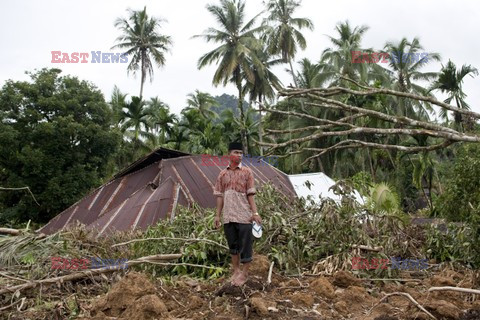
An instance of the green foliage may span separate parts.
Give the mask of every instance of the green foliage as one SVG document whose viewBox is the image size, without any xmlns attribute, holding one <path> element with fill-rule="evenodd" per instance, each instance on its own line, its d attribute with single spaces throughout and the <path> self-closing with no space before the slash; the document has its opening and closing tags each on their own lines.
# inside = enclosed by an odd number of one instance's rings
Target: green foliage
<svg viewBox="0 0 480 320">
<path fill-rule="evenodd" d="M 70 76 L 60 76 L 60 69 L 43 69 L 31 75 L 32 82 L 21 82 L 7 81 L 0 93 L 0 155 L 0 185 L 6 187 L 30 187 L 41 206 L 38 206 L 30 195 L 24 192 L 0 192 L 0 206 L 5 208 L 0 218 L 2 222 L 14 223 L 29 220 L 45 222 L 83 196 L 94 187 L 100 185 L 109 172 L 109 165 L 120 138 L 118 133 L 110 129 L 111 113 L 101 93 L 92 84 Z"/>
<path fill-rule="evenodd" d="M 361 171 L 357 173 L 351 178 L 353 184 L 353 188 L 359 192 L 362 196 L 368 196 L 370 193 L 370 189 L 374 183 L 372 178 L 370 174 L 364 171 Z"/>
<path fill-rule="evenodd" d="M 263 221 L 264 236 L 255 242 L 255 252 L 265 255 L 275 262 L 278 269 L 288 273 L 297 273 L 301 270 L 308 270 L 324 258 L 335 256 L 339 265 L 347 267 L 352 255 L 352 244 L 362 244 L 372 246 L 383 246 L 385 254 L 404 256 L 419 255 L 413 247 L 418 244 L 414 241 L 405 241 L 406 222 L 396 215 L 385 215 L 375 218 L 366 226 L 356 214 L 364 210 L 362 206 L 352 204 L 348 199 L 339 204 L 326 200 L 321 207 L 316 206 L 305 208 L 303 199 L 292 202 L 282 195 L 272 185 L 264 185 L 257 194 L 256 202 Z M 137 257 L 155 254 L 183 252 L 181 262 L 206 266 L 207 268 L 184 266 L 161 266 L 143 265 L 138 268 L 150 271 L 154 274 L 169 276 L 190 274 L 197 277 L 214 278 L 224 274 L 229 266 L 230 258 L 227 248 L 221 247 L 227 245 L 223 231 L 213 229 L 214 210 L 195 207 L 193 208 L 181 208 L 177 213 L 173 222 L 163 221 L 147 230 L 142 238 L 171 238 L 166 239 L 137 242 L 130 245 L 132 255 Z M 196 241 L 192 239 L 202 239 L 207 241 Z"/>
<path fill-rule="evenodd" d="M 459 148 L 453 165 L 448 171 L 449 173 L 445 182 L 445 191 L 440 195 L 435 204 L 440 215 L 447 218 L 452 221 L 476 221 L 480 216 L 480 144 L 465 144 Z"/>
<path fill-rule="evenodd" d="M 155 254 L 177 253 L 182 252 L 183 256 L 179 262 L 206 266 L 207 268 L 203 268 L 184 266 L 177 266 L 168 268 L 148 265 L 144 265 L 139 267 L 154 274 L 171 275 L 179 275 L 192 274 L 199 277 L 212 278 L 217 278 L 223 274 L 228 263 L 227 250 L 218 245 L 203 241 L 189 241 L 170 239 L 163 240 L 154 240 L 135 243 L 130 246 L 135 256 L 140 257 Z M 178 208 L 173 222 L 165 221 L 161 221 L 155 226 L 150 227 L 144 234 L 142 238 L 161 238 L 165 237 L 181 239 L 206 239 L 217 243 L 226 247 L 226 241 L 222 230 L 216 230 L 212 227 L 215 215 L 214 210 L 207 210 L 194 206 L 192 209 L 181 207 Z"/>
<path fill-rule="evenodd" d="M 459 262 L 474 268 L 480 268 L 480 231 L 478 222 L 475 223 L 449 223 L 447 226 L 447 231 L 441 231 L 435 227 L 431 227 L 428 229 L 426 245 L 426 251 L 429 257 L 441 262 L 450 261 Z"/>
</svg>

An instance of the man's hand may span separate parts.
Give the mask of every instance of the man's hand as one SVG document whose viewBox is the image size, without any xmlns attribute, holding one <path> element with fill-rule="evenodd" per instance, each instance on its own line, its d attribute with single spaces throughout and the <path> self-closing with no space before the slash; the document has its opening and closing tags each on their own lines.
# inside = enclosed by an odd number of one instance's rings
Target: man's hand
<svg viewBox="0 0 480 320">
<path fill-rule="evenodd" d="M 258 215 L 252 215 L 250 220 L 251 222 L 255 221 L 257 224 L 261 224 L 262 222 L 262 220 L 260 216 Z"/>
<path fill-rule="evenodd" d="M 216 215 L 214 222 L 214 225 L 216 229 L 219 229 L 221 225 L 220 216 Z"/>
</svg>

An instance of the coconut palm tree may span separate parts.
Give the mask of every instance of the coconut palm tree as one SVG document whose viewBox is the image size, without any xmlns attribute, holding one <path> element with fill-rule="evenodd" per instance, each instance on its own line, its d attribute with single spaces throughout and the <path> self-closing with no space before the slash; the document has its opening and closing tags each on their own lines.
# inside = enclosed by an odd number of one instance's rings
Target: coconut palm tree
<svg viewBox="0 0 480 320">
<path fill-rule="evenodd" d="M 238 141 L 240 137 L 241 138 L 239 122 L 232 109 L 224 109 L 220 115 L 221 123 L 223 125 L 224 131 L 224 139 L 226 143 L 230 142 L 231 141 Z"/>
<path fill-rule="evenodd" d="M 189 140 L 189 131 L 187 127 L 183 125 L 182 125 L 181 121 L 174 126 L 173 127 L 171 133 L 167 139 L 167 147 L 175 150 L 184 151 L 188 151 L 185 145 Z"/>
<path fill-rule="evenodd" d="M 430 95 L 427 89 L 418 84 L 413 81 L 433 81 L 437 76 L 438 72 L 421 72 L 420 69 L 430 62 L 435 61 L 440 61 L 440 55 L 437 53 L 428 53 L 428 55 L 422 57 L 422 53 L 425 49 L 421 45 L 418 38 L 414 38 L 411 42 L 404 38 L 399 43 L 388 42 L 385 46 L 385 50 L 390 53 L 389 66 L 393 72 L 393 82 L 392 89 L 403 92 L 409 92 L 421 95 Z M 397 106 L 397 114 L 414 118 L 418 118 L 428 120 L 428 112 L 433 112 L 432 106 L 428 103 L 424 103 L 414 100 L 409 100 L 401 98 L 393 101 Z"/>
<path fill-rule="evenodd" d="M 213 96 L 208 93 L 202 92 L 195 90 L 195 93 L 188 94 L 187 104 L 187 108 L 185 110 L 195 109 L 199 110 L 200 114 L 206 119 L 217 118 L 218 116 L 215 111 L 211 110 L 212 107 L 218 106 L 218 103 Z"/>
<path fill-rule="evenodd" d="M 360 81 L 366 81 L 368 77 L 368 64 L 362 63 L 354 63 L 352 59 L 352 52 L 356 51 L 365 52 L 369 52 L 373 50 L 363 48 L 361 44 L 362 38 L 369 28 L 368 26 L 363 25 L 352 28 L 348 20 L 346 22 L 340 23 L 335 27 L 338 37 L 328 36 L 329 39 L 333 46 L 333 47 L 325 49 L 322 53 L 320 61 L 321 71 L 332 79 L 336 80 L 337 76 L 339 75 Z"/>
<path fill-rule="evenodd" d="M 149 124 L 148 117 L 149 119 L 150 114 L 145 102 L 138 97 L 132 95 L 131 101 L 126 103 L 122 109 L 121 124 L 121 128 L 127 138 L 132 140 L 136 146 L 141 146 L 143 143 L 140 138 L 142 136 L 148 136 Z"/>
<path fill-rule="evenodd" d="M 280 54 L 284 63 L 288 63 L 290 67 L 290 71 L 294 81 L 295 86 L 298 87 L 297 81 L 293 69 L 292 61 L 297 53 L 298 48 L 305 50 L 308 44 L 300 30 L 306 28 L 310 30 L 314 30 L 314 24 L 309 18 L 293 18 L 295 11 L 301 4 L 301 1 L 289 0 L 270 0 L 266 5 L 269 14 L 264 23 L 270 26 L 265 35 L 270 54 Z"/>
<path fill-rule="evenodd" d="M 126 100 L 127 94 L 122 93 L 119 88 L 115 85 L 112 94 L 111 99 L 109 103 L 110 106 L 113 114 L 113 123 L 117 126 L 119 125 L 122 119 L 123 109 L 126 103 Z"/>
<path fill-rule="evenodd" d="M 220 5 L 215 5 L 211 4 L 207 5 L 207 9 L 215 18 L 220 29 L 211 28 L 207 29 L 203 34 L 195 36 L 203 38 L 208 42 L 220 43 L 220 46 L 202 56 L 197 63 L 199 69 L 216 62 L 218 66 L 213 78 L 213 84 L 217 85 L 221 83 L 225 85 L 229 82 L 236 84 L 238 92 L 238 108 L 240 112 L 240 121 L 245 123 L 245 116 L 243 108 L 244 97 L 243 90 L 243 86 L 244 80 L 254 83 L 255 79 L 254 73 L 247 59 L 251 60 L 260 73 L 264 68 L 256 55 L 256 51 L 261 48 L 261 42 L 256 38 L 256 34 L 260 33 L 265 27 L 254 27 L 257 16 L 245 23 L 245 2 L 241 0 L 220 0 Z M 242 130 L 242 140 L 244 148 L 244 153 L 248 153 L 246 132 Z"/>
<path fill-rule="evenodd" d="M 261 62 L 264 68 L 263 72 L 259 72 L 252 61 L 249 61 L 254 72 L 255 81 L 253 83 L 247 82 L 244 88 L 245 92 L 249 94 L 250 108 L 252 110 L 252 105 L 254 102 L 258 103 L 260 109 L 263 109 L 265 100 L 273 101 L 275 99 L 276 95 L 275 89 L 281 88 L 281 82 L 277 76 L 272 72 L 271 67 L 284 62 L 280 59 L 271 59 L 266 48 L 258 51 L 256 55 Z M 259 111 L 258 131 L 259 141 L 263 142 L 263 133 L 262 112 Z M 263 155 L 263 149 L 260 145 L 260 155 Z"/>
<path fill-rule="evenodd" d="M 462 86 L 464 77 L 468 75 L 472 77 L 478 74 L 478 70 L 470 65 L 463 65 L 461 69 L 457 70 L 456 66 L 453 62 L 449 60 L 446 66 L 443 66 L 438 77 L 431 86 L 429 91 L 438 90 L 443 93 L 448 94 L 448 97 L 443 101 L 450 104 L 453 99 L 455 101 L 457 108 L 470 110 L 470 107 L 465 100 L 467 95 L 463 92 Z M 457 126 L 461 126 L 462 120 L 462 116 L 459 112 L 454 112 L 454 120 Z M 448 111 L 445 109 L 441 109 L 439 116 L 448 122 Z"/>
<path fill-rule="evenodd" d="M 154 132 L 153 136 L 154 144 L 157 144 L 157 141 L 160 145 L 164 145 L 172 134 L 173 132 L 173 128 L 176 124 L 178 120 L 175 114 L 170 113 L 169 106 L 163 102 L 157 97 L 153 97 L 148 103 L 148 109 L 147 111 L 149 115 L 148 120 L 149 126 Z"/>
<path fill-rule="evenodd" d="M 129 14 L 128 20 L 124 18 L 119 18 L 115 21 L 115 25 L 122 33 L 116 40 L 118 44 L 111 48 L 127 49 L 126 54 L 131 57 L 131 61 L 128 66 L 127 71 L 135 74 L 140 69 L 141 76 L 140 99 L 142 99 L 144 83 L 148 74 L 152 82 L 153 78 L 153 65 L 152 61 L 159 67 L 165 65 L 165 52 L 169 51 L 172 41 L 170 36 L 159 34 L 158 30 L 164 20 L 157 18 L 150 18 L 147 14 L 146 7 L 141 11 L 128 10 Z"/>
<path fill-rule="evenodd" d="M 321 65 L 313 63 L 307 58 L 303 58 L 298 64 L 300 65 L 300 70 L 296 76 L 300 88 L 313 88 L 322 87 L 328 79 L 327 75 L 321 72 Z"/>
</svg>

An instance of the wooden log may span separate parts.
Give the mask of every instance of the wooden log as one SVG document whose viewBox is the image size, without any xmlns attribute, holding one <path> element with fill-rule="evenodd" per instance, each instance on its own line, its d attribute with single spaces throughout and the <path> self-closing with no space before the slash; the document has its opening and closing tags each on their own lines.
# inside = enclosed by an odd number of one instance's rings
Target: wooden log
<svg viewBox="0 0 480 320">
<path fill-rule="evenodd" d="M 0 234 L 11 235 L 16 236 L 20 234 L 21 232 L 20 230 L 9 228 L 0 228 Z"/>
</svg>

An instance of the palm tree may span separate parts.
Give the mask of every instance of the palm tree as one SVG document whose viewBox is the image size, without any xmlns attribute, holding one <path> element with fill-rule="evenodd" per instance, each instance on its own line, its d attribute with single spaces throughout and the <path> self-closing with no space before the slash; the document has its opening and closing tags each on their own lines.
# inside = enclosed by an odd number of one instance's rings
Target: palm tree
<svg viewBox="0 0 480 320">
<path fill-rule="evenodd" d="M 264 22 L 272 26 L 266 30 L 266 39 L 270 54 L 280 54 L 284 63 L 289 63 L 290 71 L 294 81 L 295 86 L 298 87 L 293 69 L 292 62 L 297 52 L 299 46 L 303 51 L 307 46 L 306 40 L 300 30 L 306 28 L 310 30 L 314 29 L 313 22 L 307 18 L 296 18 L 292 17 L 296 9 L 301 5 L 301 1 L 289 0 L 270 0 L 266 5 L 269 15 Z"/>
<path fill-rule="evenodd" d="M 213 96 L 208 93 L 202 92 L 195 90 L 195 93 L 188 94 L 187 105 L 188 107 L 184 110 L 197 109 L 204 118 L 208 119 L 213 118 L 217 118 L 218 116 L 215 111 L 211 110 L 212 107 L 218 106 L 218 103 Z"/>
<path fill-rule="evenodd" d="M 115 41 L 121 42 L 111 48 L 127 49 L 126 53 L 132 59 L 126 71 L 133 71 L 134 75 L 140 68 L 141 76 L 140 99 L 142 99 L 144 83 L 148 72 L 151 82 L 153 79 L 153 68 L 152 59 L 158 67 L 165 65 L 165 52 L 168 52 L 172 43 L 170 36 L 159 34 L 158 31 L 163 20 L 158 18 L 150 18 L 146 12 L 146 7 L 141 11 L 128 10 L 129 14 L 129 19 L 119 18 L 115 21 L 115 26 L 123 33 Z"/>
<path fill-rule="evenodd" d="M 300 66 L 300 70 L 297 74 L 297 78 L 299 83 L 299 88 L 316 88 L 324 86 L 329 78 L 328 74 L 321 72 L 322 68 L 321 68 L 320 64 L 316 64 L 311 62 L 308 58 L 304 58 L 298 63 Z"/>
<path fill-rule="evenodd" d="M 259 106 L 259 109 L 263 109 L 265 99 L 272 101 L 274 100 L 276 96 L 275 89 L 281 88 L 281 82 L 275 74 L 271 71 L 271 67 L 284 61 L 277 59 L 270 60 L 270 56 L 264 47 L 263 50 L 259 50 L 256 54 L 263 66 L 263 72 L 261 72 L 257 69 L 252 61 L 248 61 L 252 67 L 255 79 L 254 83 L 247 82 L 244 89 L 249 95 L 250 105 L 250 110 L 252 110 L 252 103 L 257 102 Z M 263 142 L 263 132 L 262 113 L 260 110 L 259 112 L 258 131 L 259 141 Z M 260 145 L 260 155 L 263 155 L 263 149 Z"/>
<path fill-rule="evenodd" d="M 127 94 L 122 93 L 119 88 L 115 85 L 112 94 L 111 99 L 109 104 L 111 108 L 113 115 L 113 123 L 117 126 L 119 125 L 122 119 L 123 109 L 126 103 L 126 100 Z"/>
<path fill-rule="evenodd" d="M 389 66 L 393 71 L 394 80 L 392 89 L 403 92 L 409 92 L 421 95 L 429 95 L 427 89 L 413 82 L 414 80 L 430 81 L 436 78 L 439 73 L 433 72 L 424 72 L 418 71 L 423 67 L 430 62 L 435 61 L 440 61 L 440 55 L 437 53 L 430 53 L 425 57 L 420 57 L 417 59 L 410 58 L 420 55 L 424 49 L 420 44 L 418 38 L 414 38 L 410 43 L 405 37 L 400 42 L 396 43 L 389 42 L 385 45 L 385 49 L 388 53 L 392 53 L 390 59 Z M 400 98 L 395 101 L 397 105 L 397 113 L 401 115 L 428 120 L 428 115 L 427 111 L 432 112 L 433 110 L 430 104 Z"/>
<path fill-rule="evenodd" d="M 339 23 L 335 28 L 338 34 L 338 38 L 328 36 L 329 40 L 333 44 L 333 48 L 328 48 L 323 51 L 321 56 L 320 65 L 321 70 L 324 76 L 334 79 L 339 75 L 352 79 L 362 81 L 366 81 L 368 78 L 368 65 L 363 63 L 353 63 L 352 56 L 352 52 L 356 51 L 365 52 L 369 52 L 373 50 L 362 48 L 361 43 L 362 38 L 369 28 L 368 26 L 363 25 L 352 28 L 348 20 L 343 23 Z"/>
<path fill-rule="evenodd" d="M 462 87 L 464 77 L 468 75 L 473 76 L 478 74 L 478 70 L 470 65 L 463 65 L 461 69 L 457 70 L 456 66 L 453 62 L 449 60 L 446 66 L 443 66 L 437 80 L 432 85 L 429 91 L 440 90 L 440 92 L 448 94 L 448 97 L 443 101 L 450 104 L 453 99 L 455 101 L 457 108 L 469 110 L 470 107 L 465 100 L 467 95 L 463 92 Z M 454 119 L 456 124 L 461 126 L 462 120 L 462 116 L 459 112 L 454 112 Z M 440 116 L 448 122 L 448 111 L 445 109 L 441 109 Z"/>
<path fill-rule="evenodd" d="M 237 141 L 241 136 L 239 128 L 240 128 L 239 121 L 236 117 L 232 109 L 224 109 L 220 116 L 222 126 L 223 124 L 224 132 L 224 138 L 225 142 L 233 141 Z"/>
<path fill-rule="evenodd" d="M 122 113 L 121 124 L 121 128 L 124 133 L 129 138 L 133 141 L 136 146 L 140 146 L 142 143 L 139 136 L 148 136 L 149 124 L 148 119 L 150 115 L 147 107 L 146 106 L 145 102 L 138 97 L 132 95 L 131 101 L 124 106 Z"/>
<path fill-rule="evenodd" d="M 253 70 L 247 62 L 247 58 L 251 60 L 259 71 L 262 72 L 263 66 L 255 54 L 257 50 L 261 48 L 261 42 L 254 36 L 262 31 L 265 27 L 253 27 L 255 23 L 257 16 L 245 23 L 245 2 L 241 0 L 220 0 L 220 5 L 207 4 L 207 10 L 214 16 L 218 23 L 220 29 L 208 28 L 203 34 L 194 37 L 202 37 L 208 42 L 220 43 L 221 45 L 213 50 L 203 55 L 198 62 L 198 68 L 200 69 L 213 63 L 218 63 L 218 67 L 213 78 L 213 83 L 215 86 L 221 83 L 225 85 L 229 82 L 234 83 L 237 88 L 239 97 L 238 102 L 238 108 L 240 112 L 240 119 L 243 124 L 245 117 L 243 107 L 244 98 L 243 91 L 243 80 L 254 83 L 255 79 Z M 242 129 L 242 140 L 244 148 L 244 153 L 248 153 L 246 132 Z M 242 76 L 245 75 L 246 79 Z"/>
<path fill-rule="evenodd" d="M 159 145 L 164 145 L 172 134 L 173 132 L 173 128 L 176 124 L 178 120 L 175 114 L 170 113 L 169 106 L 161 101 L 158 97 L 151 98 L 151 99 L 148 103 L 148 109 L 147 111 L 149 115 L 148 119 L 150 128 L 155 131 L 155 134 L 159 134 L 158 141 Z"/>
<path fill-rule="evenodd" d="M 174 126 L 173 127 L 170 135 L 166 142 L 167 142 L 167 147 L 171 148 L 175 150 L 184 151 L 188 151 L 186 147 L 185 149 L 185 144 L 190 140 L 189 135 L 189 131 L 187 127 L 183 125 L 181 121 Z"/>
</svg>

